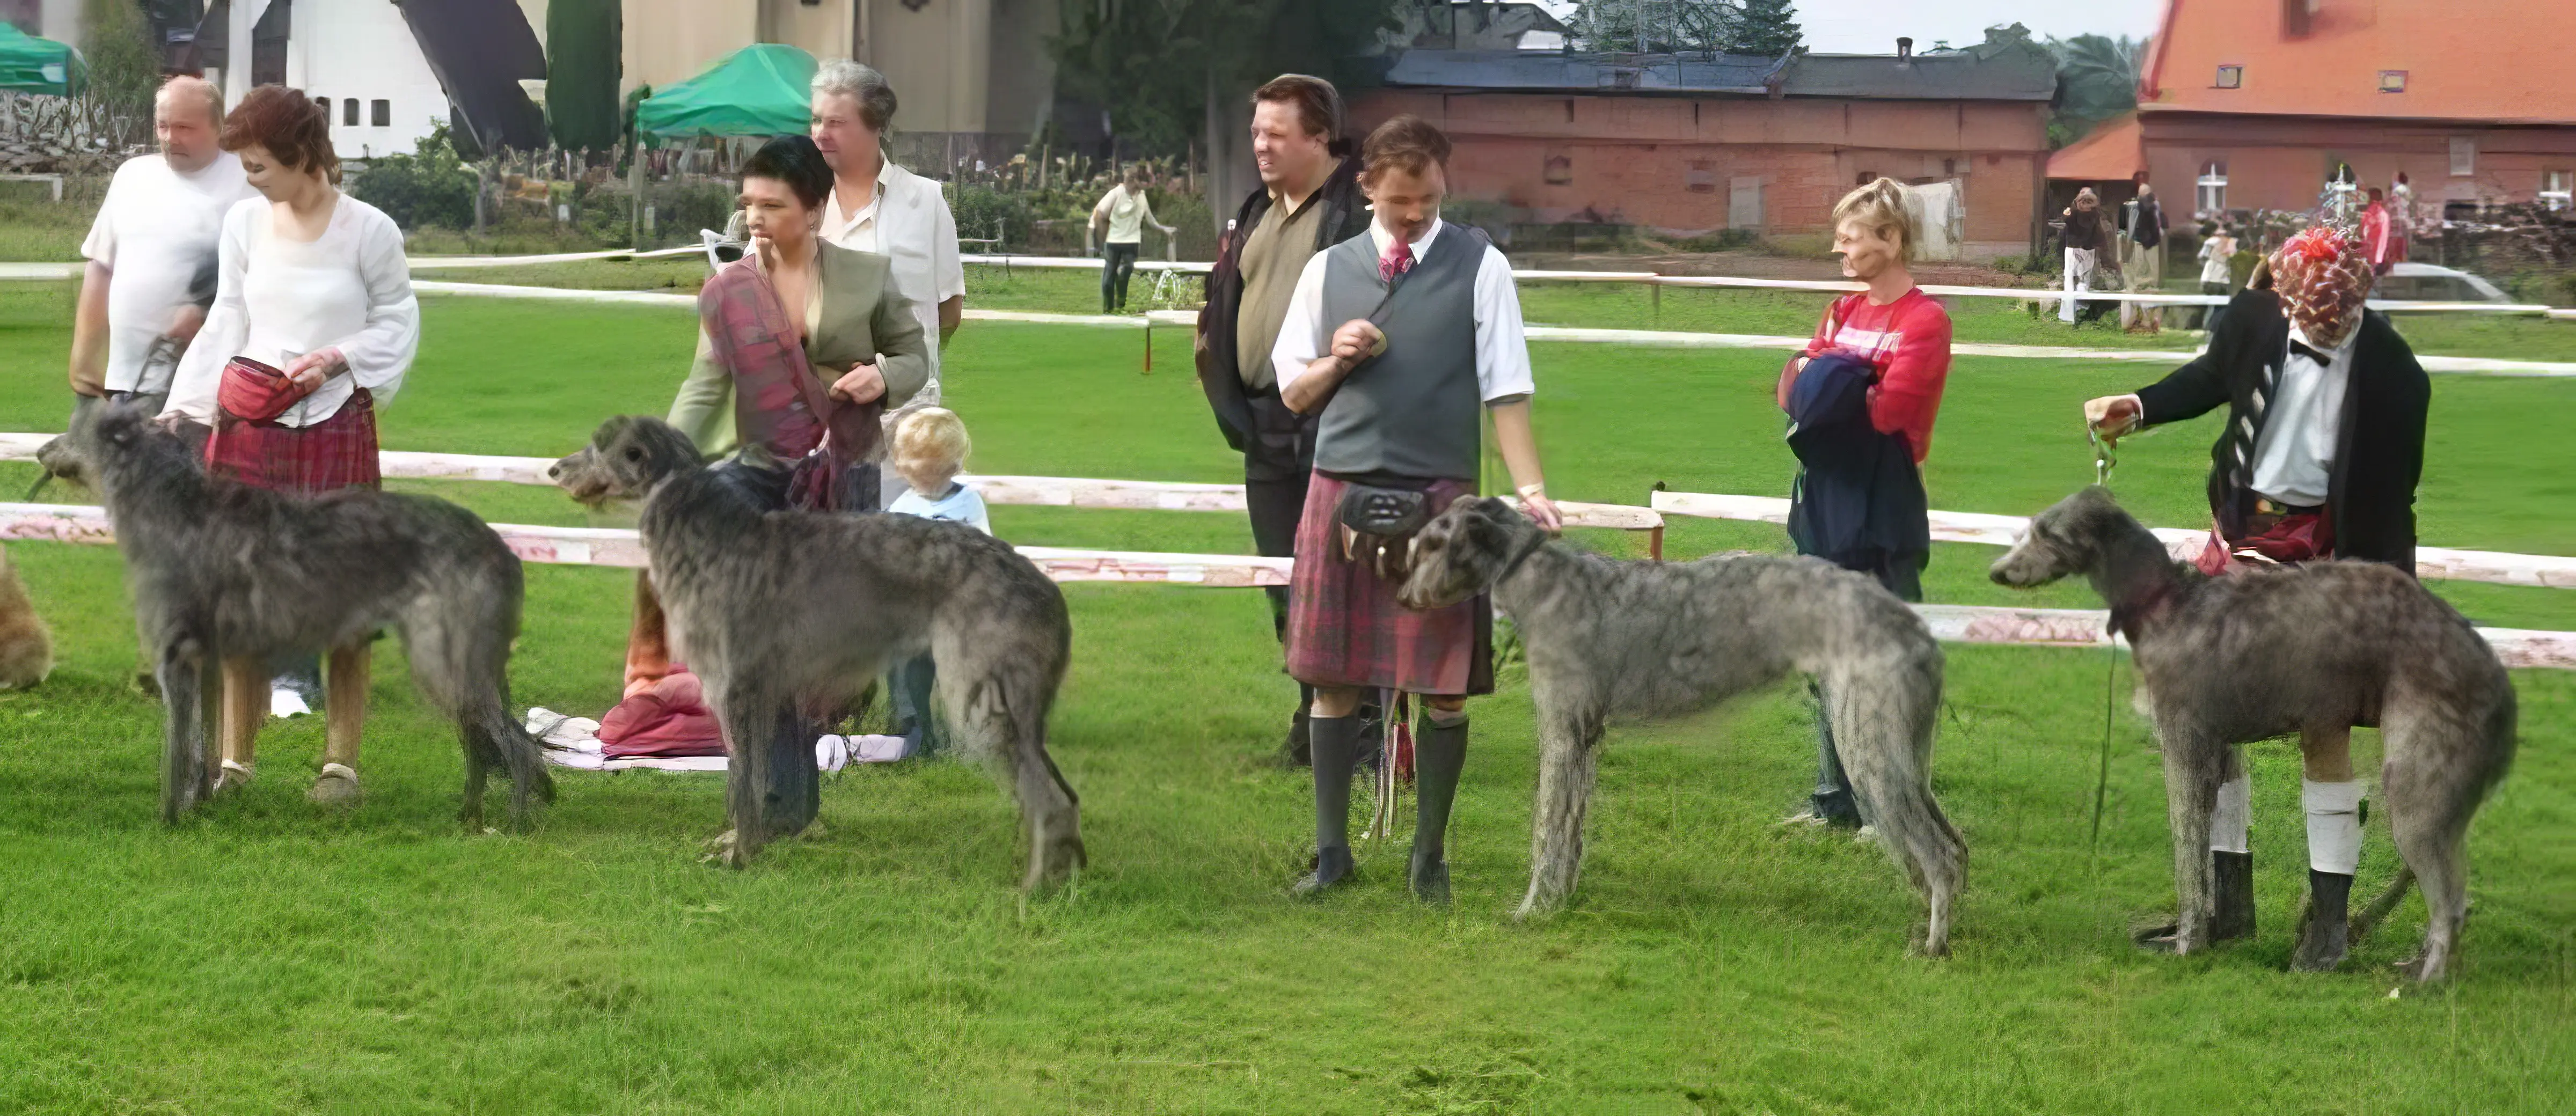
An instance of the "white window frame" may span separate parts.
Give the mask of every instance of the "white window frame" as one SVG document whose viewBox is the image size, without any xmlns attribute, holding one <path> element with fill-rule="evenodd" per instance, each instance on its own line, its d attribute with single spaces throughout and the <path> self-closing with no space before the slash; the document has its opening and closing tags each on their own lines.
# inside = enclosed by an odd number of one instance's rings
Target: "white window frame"
<svg viewBox="0 0 2576 1116">
<path fill-rule="evenodd" d="M 2226 196 L 2228 181 L 2225 160 L 2208 160 L 2204 164 L 2197 182 L 2196 211 L 2204 214 L 2223 213 L 2226 208 Z"/>
<path fill-rule="evenodd" d="M 2456 136 L 2448 138 L 2450 177 L 2473 177 L 2475 173 L 2476 151 L 2476 138 L 2467 136 Z"/>
<path fill-rule="evenodd" d="M 2544 206 L 2553 211 L 2565 211 L 2576 205 L 2576 170 L 2553 169 L 2543 171 L 2538 198 Z"/>
</svg>

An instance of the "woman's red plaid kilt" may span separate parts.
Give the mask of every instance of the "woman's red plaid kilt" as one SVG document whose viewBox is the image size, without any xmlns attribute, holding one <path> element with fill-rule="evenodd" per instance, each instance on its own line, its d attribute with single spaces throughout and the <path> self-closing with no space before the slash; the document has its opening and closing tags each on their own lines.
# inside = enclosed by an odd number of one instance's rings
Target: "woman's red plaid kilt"
<svg viewBox="0 0 2576 1116">
<path fill-rule="evenodd" d="M 1428 612 L 1405 608 L 1395 600 L 1396 585 L 1343 555 L 1336 512 L 1346 484 L 1317 471 L 1312 477 L 1295 542 L 1286 655 L 1288 674 L 1313 686 L 1390 688 L 1427 695 L 1467 695 L 1492 693 L 1491 608 L 1486 596 Z M 1442 479 L 1427 489 L 1434 512 L 1474 492 L 1470 483 Z"/>
<path fill-rule="evenodd" d="M 219 412 L 216 432 L 207 444 L 206 462 L 210 474 L 260 488 L 300 495 L 314 495 L 354 487 L 381 488 L 377 433 L 371 394 L 361 387 L 328 420 L 300 429 L 269 421 L 247 421 Z"/>
</svg>

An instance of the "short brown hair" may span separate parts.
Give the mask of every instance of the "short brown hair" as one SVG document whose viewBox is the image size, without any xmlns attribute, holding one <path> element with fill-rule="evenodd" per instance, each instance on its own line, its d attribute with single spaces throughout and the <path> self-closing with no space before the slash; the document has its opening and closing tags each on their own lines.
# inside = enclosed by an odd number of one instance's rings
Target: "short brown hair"
<svg viewBox="0 0 2576 1116">
<path fill-rule="evenodd" d="M 256 87 L 225 117 L 219 138 L 221 148 L 236 153 L 256 144 L 289 170 L 304 171 L 319 167 L 332 183 L 340 182 L 339 162 L 332 144 L 326 110 L 299 90 L 273 84 Z"/>
<path fill-rule="evenodd" d="M 1388 120 L 1369 134 L 1362 148 L 1363 176 L 1373 179 L 1388 168 L 1400 168 L 1411 174 L 1420 175 L 1434 163 L 1445 168 L 1452 151 L 1451 142 L 1439 129 L 1418 116 L 1403 114 Z"/>
<path fill-rule="evenodd" d="M 1310 136 L 1322 136 L 1329 140 L 1339 138 L 1344 128 L 1344 106 L 1337 89 L 1328 81 L 1307 75 L 1288 73 L 1279 76 L 1261 86 L 1253 93 L 1252 100 L 1255 105 L 1265 102 L 1290 104 L 1297 108 L 1305 133 Z"/>
</svg>

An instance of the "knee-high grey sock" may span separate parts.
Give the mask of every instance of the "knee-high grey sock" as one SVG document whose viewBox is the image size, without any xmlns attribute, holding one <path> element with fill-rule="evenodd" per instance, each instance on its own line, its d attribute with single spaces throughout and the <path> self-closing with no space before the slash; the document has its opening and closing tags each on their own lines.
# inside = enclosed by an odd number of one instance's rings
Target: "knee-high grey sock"
<svg viewBox="0 0 2576 1116">
<path fill-rule="evenodd" d="M 1414 841 L 1413 861 L 1417 875 L 1426 867 L 1445 861 L 1445 834 L 1461 775 L 1467 744 L 1468 722 L 1462 718 L 1447 726 L 1434 721 L 1425 725 L 1416 742 L 1417 825 Z"/>
<path fill-rule="evenodd" d="M 1358 722 L 1356 714 L 1337 717 L 1312 716 L 1309 721 L 1316 808 L 1317 850 L 1348 849 L 1347 827 Z"/>
</svg>

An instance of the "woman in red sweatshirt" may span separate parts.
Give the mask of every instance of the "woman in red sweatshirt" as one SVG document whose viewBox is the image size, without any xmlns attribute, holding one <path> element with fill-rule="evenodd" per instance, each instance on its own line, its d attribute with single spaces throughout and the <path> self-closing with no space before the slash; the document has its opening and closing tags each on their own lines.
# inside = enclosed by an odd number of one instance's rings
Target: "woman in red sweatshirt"
<svg viewBox="0 0 2576 1116">
<path fill-rule="evenodd" d="M 1916 287 L 1905 262 L 1919 239 L 1901 184 L 1883 177 L 1848 194 L 1835 206 L 1835 252 L 1843 258 L 1843 273 L 1867 288 L 1834 301 L 1810 342 L 1784 367 L 1778 386 L 1779 403 L 1787 410 L 1794 385 L 1813 358 L 1832 354 L 1866 363 L 1874 374 L 1866 398 L 1870 426 L 1887 440 L 1870 451 L 1896 454 L 1899 459 L 1875 474 L 1893 481 L 1871 489 L 1865 496 L 1873 526 L 1872 537 L 1906 536 L 1924 541 L 1896 550 L 1873 544 L 1821 555 L 1847 568 L 1871 574 L 1902 600 L 1920 601 L 1920 574 L 1928 563 L 1928 519 L 1919 470 L 1927 455 L 1950 362 L 1951 324 L 1943 307 Z M 1820 773 L 1811 811 L 1792 820 L 1855 826 L 1862 822 L 1827 731 L 1820 750 Z M 1792 531 L 1803 553 L 1812 553 L 1802 532 Z M 1803 473 L 1799 483 L 1801 500 L 1810 496 Z M 1891 516 L 1920 521 L 1883 525 Z"/>
</svg>

